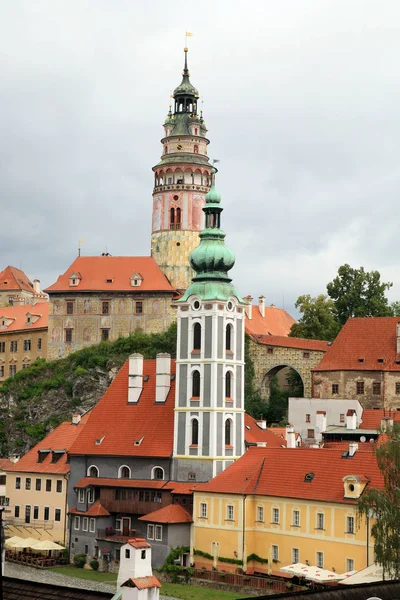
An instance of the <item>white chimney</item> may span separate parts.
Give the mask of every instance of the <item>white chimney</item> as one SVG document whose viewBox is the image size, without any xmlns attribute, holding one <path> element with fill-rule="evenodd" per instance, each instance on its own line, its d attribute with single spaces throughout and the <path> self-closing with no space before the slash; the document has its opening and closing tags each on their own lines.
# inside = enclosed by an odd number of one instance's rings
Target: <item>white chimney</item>
<svg viewBox="0 0 400 600">
<path fill-rule="evenodd" d="M 320 441 L 322 441 L 322 433 L 326 431 L 327 423 L 326 411 L 318 411 L 316 412 L 315 429 L 315 440 L 319 442 Z"/>
<path fill-rule="evenodd" d="M 392 428 L 393 426 L 394 421 L 393 418 L 384 417 L 381 419 L 381 423 L 380 427 L 382 432 L 386 432 L 388 428 Z"/>
<path fill-rule="evenodd" d="M 358 449 L 358 443 L 352 442 L 350 443 L 349 444 L 349 457 L 353 457 Z"/>
<path fill-rule="evenodd" d="M 400 323 L 399 321 L 396 325 L 396 351 L 398 355 L 400 352 Z"/>
<path fill-rule="evenodd" d="M 356 409 L 350 409 L 347 411 L 346 418 L 346 428 L 349 429 L 353 430 L 357 429 L 357 414 L 355 410 Z"/>
<path fill-rule="evenodd" d="M 33 284 L 34 292 L 37 294 L 41 294 L 40 285 L 40 280 L 36 279 L 33 280 Z"/>
<path fill-rule="evenodd" d="M 246 301 L 245 311 L 248 319 L 251 320 L 252 320 L 252 307 L 253 297 L 250 295 L 246 296 L 244 299 L 245 303 Z"/>
<path fill-rule="evenodd" d="M 166 353 L 159 353 L 156 357 L 156 402 L 165 402 L 168 394 L 170 390 L 171 372 L 171 358 L 170 354 Z"/>
<path fill-rule="evenodd" d="M 266 430 L 267 426 L 266 420 L 260 419 L 261 420 L 257 420 L 256 422 L 259 428 Z"/>
<path fill-rule="evenodd" d="M 72 424 L 74 425 L 78 425 L 80 423 L 81 419 L 81 415 L 77 413 L 74 413 L 72 416 Z"/>
<path fill-rule="evenodd" d="M 129 356 L 129 370 L 128 393 L 128 403 L 137 403 L 141 394 L 143 387 L 143 355 L 136 353 Z"/>
<path fill-rule="evenodd" d="M 293 425 L 290 424 L 286 426 L 286 436 L 287 448 L 295 448 L 296 446 L 296 436 L 295 431 Z"/>
<path fill-rule="evenodd" d="M 263 319 L 265 316 L 265 298 L 262 294 L 260 297 L 259 295 L 259 311 Z"/>
<path fill-rule="evenodd" d="M 267 442 L 263 441 L 265 442 L 257 442 L 257 447 L 267 447 Z"/>
</svg>

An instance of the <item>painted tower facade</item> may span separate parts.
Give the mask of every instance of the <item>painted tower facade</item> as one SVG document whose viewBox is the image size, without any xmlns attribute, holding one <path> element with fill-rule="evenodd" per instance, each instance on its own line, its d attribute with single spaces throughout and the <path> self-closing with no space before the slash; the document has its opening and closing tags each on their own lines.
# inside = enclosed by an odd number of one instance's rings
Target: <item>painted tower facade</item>
<svg viewBox="0 0 400 600">
<path fill-rule="evenodd" d="M 164 124 L 165 135 L 161 141 L 163 148 L 161 160 L 153 169 L 155 178 L 153 196 L 151 254 L 168 278 L 173 287 L 184 290 L 189 286 L 193 273 L 188 261 L 189 254 L 198 244 L 199 239 L 198 235 L 203 227 L 202 209 L 205 202 L 205 196 L 211 186 L 211 171 L 207 154 L 207 148 L 209 141 L 206 137 L 207 130 L 202 114 L 198 109 L 199 93 L 189 80 L 189 72 L 187 64 L 187 48 L 184 48 L 185 56 L 182 83 L 173 91 L 174 111 L 171 106 Z"/>
<path fill-rule="evenodd" d="M 211 189 L 206 196 L 205 212 L 205 228 L 200 234 L 200 245 L 190 254 L 190 264 L 196 274 L 183 297 L 176 303 L 178 310 L 178 328 L 174 442 L 174 477 L 178 480 L 189 480 L 206 481 L 213 477 L 244 453 L 244 304 L 227 273 L 234 266 L 235 258 L 224 242 L 225 234 L 220 228 L 221 211 L 220 196 L 215 189 L 215 170 L 213 169 Z"/>
</svg>

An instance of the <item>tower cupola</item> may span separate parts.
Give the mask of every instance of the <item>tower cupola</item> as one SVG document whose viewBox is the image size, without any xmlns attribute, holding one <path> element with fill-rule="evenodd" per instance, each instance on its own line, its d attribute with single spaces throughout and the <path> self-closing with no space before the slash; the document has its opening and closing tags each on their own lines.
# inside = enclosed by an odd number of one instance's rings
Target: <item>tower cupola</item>
<svg viewBox="0 0 400 600">
<path fill-rule="evenodd" d="M 191 83 L 189 78 L 190 74 L 188 69 L 187 60 L 188 48 L 184 48 L 185 59 L 184 62 L 184 69 L 182 75 L 182 82 L 174 91 L 173 96 L 175 100 L 175 113 L 188 113 L 193 115 L 197 115 L 197 103 L 199 96 L 199 92 Z"/>
</svg>

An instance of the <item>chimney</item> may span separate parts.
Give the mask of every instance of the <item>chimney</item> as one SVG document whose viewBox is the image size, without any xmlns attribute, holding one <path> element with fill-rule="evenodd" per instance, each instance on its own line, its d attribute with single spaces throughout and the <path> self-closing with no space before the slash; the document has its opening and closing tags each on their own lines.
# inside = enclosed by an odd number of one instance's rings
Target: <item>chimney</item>
<svg viewBox="0 0 400 600">
<path fill-rule="evenodd" d="M 287 448 L 295 448 L 296 446 L 296 436 L 295 431 L 293 425 L 290 424 L 286 426 L 286 436 Z"/>
<path fill-rule="evenodd" d="M 9 456 L 9 460 L 15 464 L 16 463 L 20 460 L 20 455 L 16 454 L 13 454 Z"/>
<path fill-rule="evenodd" d="M 171 358 L 170 354 L 166 353 L 159 353 L 156 357 L 156 402 L 165 402 L 167 397 L 170 390 L 171 372 Z"/>
<path fill-rule="evenodd" d="M 358 443 L 352 442 L 350 443 L 349 444 L 349 457 L 353 457 L 358 449 Z"/>
<path fill-rule="evenodd" d="M 357 429 L 357 415 L 355 409 L 350 409 L 347 411 L 346 418 L 346 428 L 349 429 L 353 430 Z"/>
<path fill-rule="evenodd" d="M 72 424 L 74 425 L 78 425 L 80 423 L 81 419 L 81 415 L 77 413 L 74 413 L 72 416 Z"/>
<path fill-rule="evenodd" d="M 262 294 L 260 297 L 259 295 L 259 311 L 263 319 L 265 316 L 265 298 Z"/>
<path fill-rule="evenodd" d="M 261 420 L 257 420 L 256 422 L 259 428 L 266 430 L 267 426 L 266 420 L 260 419 Z"/>
<path fill-rule="evenodd" d="M 129 369 L 128 392 L 128 403 L 137 403 L 141 394 L 143 387 L 143 355 L 136 353 L 129 356 Z"/>
<path fill-rule="evenodd" d="M 35 294 L 41 294 L 40 285 L 40 280 L 36 279 L 34 279 L 33 282 L 33 286 Z"/>
<path fill-rule="evenodd" d="M 400 323 L 399 321 L 396 325 L 396 351 L 398 355 L 400 352 Z"/>
<path fill-rule="evenodd" d="M 392 428 L 393 426 L 394 421 L 393 418 L 383 417 L 381 420 L 380 428 L 382 432 L 386 432 L 388 428 Z"/>
<path fill-rule="evenodd" d="M 323 435 L 322 437 L 322 433 L 326 431 L 327 423 L 326 411 L 318 411 L 316 412 L 315 431 L 315 440 L 319 442 L 322 441 Z"/>
<path fill-rule="evenodd" d="M 250 295 L 249 295 L 244 298 L 245 304 L 246 302 L 245 310 L 247 317 L 250 320 L 252 320 L 252 307 L 253 297 Z"/>
</svg>

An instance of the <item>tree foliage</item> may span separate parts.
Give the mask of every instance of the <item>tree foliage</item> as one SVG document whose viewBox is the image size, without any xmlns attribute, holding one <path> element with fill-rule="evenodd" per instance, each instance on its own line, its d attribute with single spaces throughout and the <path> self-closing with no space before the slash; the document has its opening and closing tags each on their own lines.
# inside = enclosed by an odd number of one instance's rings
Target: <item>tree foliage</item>
<svg viewBox="0 0 400 600">
<path fill-rule="evenodd" d="M 382 566 L 385 573 L 396 579 L 400 578 L 400 425 L 395 423 L 392 427 L 387 430 L 385 441 L 377 444 L 375 451 L 376 459 L 384 481 L 384 490 L 367 488 L 359 499 L 358 508 L 359 515 L 367 518 L 372 515 L 374 519 L 371 529 L 371 533 L 374 539 L 375 561 Z"/>
<path fill-rule="evenodd" d="M 311 339 L 315 339 L 332 341 L 336 336 L 340 330 L 333 301 L 325 295 L 322 294 L 313 298 L 310 294 L 306 294 L 297 299 L 295 306 L 302 315 L 298 323 L 293 324 L 289 336 Z"/>
</svg>

